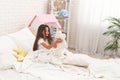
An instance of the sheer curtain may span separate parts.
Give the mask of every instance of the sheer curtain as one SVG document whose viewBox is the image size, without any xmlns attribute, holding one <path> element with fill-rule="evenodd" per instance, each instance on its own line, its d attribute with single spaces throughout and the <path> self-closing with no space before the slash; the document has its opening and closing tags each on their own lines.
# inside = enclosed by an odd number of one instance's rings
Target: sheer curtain
<svg viewBox="0 0 120 80">
<path fill-rule="evenodd" d="M 76 33 L 75 34 L 75 48 L 77 51 L 84 52 L 92 54 L 94 53 L 99 54 L 109 54 L 112 52 L 104 52 L 104 47 L 107 41 L 109 40 L 108 37 L 102 35 L 102 34 L 106 29 L 108 26 L 107 21 L 106 23 L 105 19 L 111 16 L 112 17 L 120 17 L 120 8 L 119 10 L 120 4 L 119 6 L 120 0 L 75 0 L 78 2 L 74 2 L 76 1 L 74 0 L 72 6 L 72 8 L 76 8 L 71 10 L 73 10 L 71 15 L 75 14 L 74 15 L 74 17 L 76 17 L 76 19 L 74 18 L 72 18 L 74 22 L 74 28 Z M 73 26 L 72 24 L 71 27 Z"/>
</svg>

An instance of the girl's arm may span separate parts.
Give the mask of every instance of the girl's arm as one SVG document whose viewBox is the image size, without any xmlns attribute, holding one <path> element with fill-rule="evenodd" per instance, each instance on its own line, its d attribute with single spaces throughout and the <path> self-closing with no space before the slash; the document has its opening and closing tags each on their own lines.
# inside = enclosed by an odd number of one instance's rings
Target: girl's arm
<svg viewBox="0 0 120 80">
<path fill-rule="evenodd" d="M 62 39 L 61 38 L 57 38 L 56 43 L 61 43 L 62 41 Z"/>
<path fill-rule="evenodd" d="M 57 38 L 56 41 L 52 42 L 52 45 L 55 49 L 57 46 L 57 44 L 62 42 L 62 39 L 61 38 Z"/>
<path fill-rule="evenodd" d="M 57 45 L 56 41 L 54 42 L 52 42 L 52 45 L 55 49 L 57 46 Z"/>
<path fill-rule="evenodd" d="M 58 37 L 56 41 L 51 43 L 51 45 L 48 45 L 44 42 L 41 43 L 41 45 L 47 49 L 51 49 L 52 47 L 56 48 L 57 47 L 57 43 L 63 42 L 61 41 L 63 40 L 59 38 Z"/>
<path fill-rule="evenodd" d="M 41 45 L 47 49 L 51 49 L 53 46 L 53 44 L 49 45 L 45 44 L 47 43 L 42 42 Z"/>
</svg>

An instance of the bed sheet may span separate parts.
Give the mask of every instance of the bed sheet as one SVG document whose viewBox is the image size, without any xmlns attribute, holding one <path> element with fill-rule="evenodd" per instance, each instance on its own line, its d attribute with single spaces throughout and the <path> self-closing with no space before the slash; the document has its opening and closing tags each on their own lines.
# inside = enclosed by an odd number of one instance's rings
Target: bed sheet
<svg viewBox="0 0 120 80">
<path fill-rule="evenodd" d="M 120 80 L 120 68 L 119 70 L 120 64 L 120 60 L 119 58 L 109 59 L 100 59 L 89 57 L 90 56 L 84 57 L 87 55 L 83 54 L 73 54 L 79 56 L 81 58 L 85 57 L 85 60 L 88 61 L 89 65 L 88 67 L 83 67 L 79 66 L 62 64 L 64 71 L 61 67 L 61 65 L 58 65 L 49 63 L 45 63 L 33 58 L 35 58 L 36 58 L 36 54 L 31 52 L 31 53 L 28 54 L 23 62 L 16 62 L 15 64 L 15 68 L 12 69 L 0 70 L 0 80 Z M 33 57 L 32 59 L 31 56 Z"/>
<path fill-rule="evenodd" d="M 87 68 L 77 66 L 69 65 L 63 65 L 65 69 L 65 71 L 64 71 L 58 66 L 50 64 L 46 64 L 37 62 L 32 63 L 30 67 L 25 70 L 20 72 L 19 70 L 19 72 L 14 69 L 2 70 L 0 72 L 0 80 L 120 80 L 120 68 L 119 70 L 120 64 L 120 59 L 99 59 L 91 58 L 89 67 Z"/>
</svg>

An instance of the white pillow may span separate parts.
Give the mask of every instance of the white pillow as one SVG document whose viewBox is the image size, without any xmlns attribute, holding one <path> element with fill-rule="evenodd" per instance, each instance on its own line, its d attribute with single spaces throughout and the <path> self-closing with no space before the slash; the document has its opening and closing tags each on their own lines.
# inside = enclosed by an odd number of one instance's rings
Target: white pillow
<svg viewBox="0 0 120 80">
<path fill-rule="evenodd" d="M 26 27 L 21 30 L 17 32 L 10 34 L 9 36 L 17 45 L 18 46 L 23 48 L 28 51 L 32 50 L 35 38 L 35 37 L 31 32 L 28 27 Z"/>
<path fill-rule="evenodd" d="M 3 54 L 1 53 L 5 54 L 9 53 L 13 53 L 13 48 L 16 48 L 18 46 L 7 36 L 1 36 L 0 39 L 0 54 Z"/>
<path fill-rule="evenodd" d="M 89 57 L 89 56 L 81 54 L 73 54 L 66 56 L 67 57 L 63 60 L 63 64 L 66 64 L 79 66 L 88 67 L 89 64 L 86 59 L 91 57 Z"/>
<path fill-rule="evenodd" d="M 10 53 L 6 54 L 0 54 L 0 70 L 8 69 L 13 68 L 14 68 L 14 63 L 17 62 L 17 61 L 13 55 L 14 54 L 8 54 Z"/>
</svg>

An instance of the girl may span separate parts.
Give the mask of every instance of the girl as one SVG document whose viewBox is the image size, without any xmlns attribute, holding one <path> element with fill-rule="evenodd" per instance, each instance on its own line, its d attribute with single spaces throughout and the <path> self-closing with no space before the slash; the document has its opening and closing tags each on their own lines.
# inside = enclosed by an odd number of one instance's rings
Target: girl
<svg viewBox="0 0 120 80">
<path fill-rule="evenodd" d="M 48 50 L 52 48 L 56 48 L 57 47 L 57 43 L 59 43 L 63 41 L 59 38 L 57 38 L 57 40 L 53 42 L 50 32 L 50 29 L 48 25 L 43 24 L 39 26 L 36 37 L 33 48 L 33 51 L 41 49 L 48 49 Z"/>
<path fill-rule="evenodd" d="M 63 41 L 59 38 L 56 39 L 56 41 L 53 41 L 50 33 L 50 29 L 48 25 L 43 24 L 39 26 L 36 37 L 33 48 L 33 52 L 34 51 L 38 50 L 38 52 L 36 52 L 41 54 L 37 54 L 36 60 L 42 62 L 46 63 L 50 63 L 58 65 L 64 70 L 62 66 L 62 64 L 70 64 L 77 65 L 76 62 L 77 59 L 78 61 L 78 62 L 80 61 L 84 61 L 78 65 L 87 66 L 88 66 L 88 63 L 85 61 L 80 59 L 82 58 L 80 57 L 78 55 L 80 54 L 73 54 L 67 50 L 65 49 L 66 50 L 65 53 L 66 54 L 64 58 L 63 58 L 61 63 L 61 58 L 58 58 L 56 55 L 56 53 L 61 53 L 59 52 L 64 50 L 63 49 L 59 51 L 59 48 L 58 50 L 53 48 L 57 48 L 57 44 Z M 76 57 L 78 56 L 79 57 L 78 58 Z"/>
</svg>

